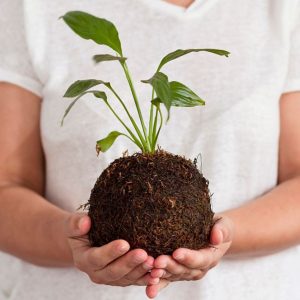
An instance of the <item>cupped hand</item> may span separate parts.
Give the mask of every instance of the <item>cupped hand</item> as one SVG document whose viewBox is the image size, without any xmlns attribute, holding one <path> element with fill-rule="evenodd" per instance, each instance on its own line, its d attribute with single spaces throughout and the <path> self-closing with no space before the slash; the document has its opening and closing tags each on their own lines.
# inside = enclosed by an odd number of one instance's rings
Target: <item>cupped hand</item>
<svg viewBox="0 0 300 300">
<path fill-rule="evenodd" d="M 211 246 L 200 250 L 193 250 L 182 248 L 177 249 L 173 252 L 172 256 L 162 255 L 156 258 L 154 262 L 154 267 L 151 271 L 151 276 L 161 279 L 159 284 L 149 284 L 146 289 L 147 296 L 151 298 L 156 297 L 162 286 L 166 286 L 172 281 L 195 280 L 202 279 L 209 270 L 217 265 L 228 250 L 232 242 L 234 226 L 232 221 L 227 216 L 215 216 L 215 223 L 212 229 L 210 239 Z"/>
<path fill-rule="evenodd" d="M 101 247 L 91 247 L 88 239 L 87 234 L 91 226 L 91 219 L 85 214 L 80 214 L 76 213 L 69 216 L 66 222 L 66 232 L 67 238 L 73 257 L 74 266 L 87 274 L 93 283 L 117 286 L 142 285 L 150 285 L 154 284 L 159 286 L 159 278 L 150 275 L 150 271 L 153 266 L 154 259 L 141 249 L 130 250 L 129 244 L 124 240 L 115 240 Z"/>
</svg>

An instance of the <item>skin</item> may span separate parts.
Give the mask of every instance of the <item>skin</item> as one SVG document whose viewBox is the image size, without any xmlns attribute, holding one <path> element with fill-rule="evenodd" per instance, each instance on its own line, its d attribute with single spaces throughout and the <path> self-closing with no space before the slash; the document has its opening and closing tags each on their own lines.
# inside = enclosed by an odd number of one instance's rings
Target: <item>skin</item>
<svg viewBox="0 0 300 300">
<path fill-rule="evenodd" d="M 34 264 L 43 266 L 56 267 L 74 266 L 83 271 L 96 283 L 124 286 L 133 284 L 138 285 L 154 284 L 158 282 L 157 278 L 151 277 L 148 271 L 153 266 L 153 258 L 148 256 L 144 250 L 138 249 L 129 252 L 129 246 L 126 241 L 118 240 L 99 248 L 90 248 L 85 234 L 90 230 L 90 219 L 85 215 L 69 213 L 53 205 L 43 197 L 45 176 L 43 151 L 41 145 L 39 124 L 41 100 L 33 94 L 23 89 L 7 83 L 0 83 L 0 118 L 3 124 L 0 129 L 1 145 L 6 145 L 0 149 L 0 200 L 1 204 L 0 217 L 0 250 L 10 253 Z"/>
<path fill-rule="evenodd" d="M 34 264 L 49 267 L 57 267 L 74 266 L 88 275 L 94 283 L 122 286 L 133 285 L 145 285 L 148 298 L 153 298 L 172 281 L 185 280 L 199 280 L 212 268 L 216 266 L 223 256 L 264 255 L 298 244 L 300 240 L 300 203 L 299 199 L 300 189 L 300 120 L 297 115 L 300 110 L 300 92 L 283 95 L 280 101 L 281 134 L 280 139 L 278 186 L 268 193 L 239 208 L 220 214 L 211 234 L 211 242 L 215 247 L 197 251 L 186 249 L 177 249 L 172 256 L 160 256 L 155 260 L 142 249 L 130 250 L 127 241 L 118 240 L 99 248 L 90 248 L 86 235 L 90 228 L 90 220 L 87 215 L 67 212 L 49 203 L 44 197 L 44 158 L 41 145 L 39 124 L 41 99 L 26 90 L 8 83 L 0 83 L 0 119 L 3 123 L 0 127 L 0 138 L 3 146 L 0 150 L 0 250 L 10 253 Z"/>
<path fill-rule="evenodd" d="M 180 6 L 186 8 L 187 8 L 195 1 L 193 0 L 174 0 L 176 1 L 172 0 L 165 0 L 165 1 L 175 5 Z"/>
<path fill-rule="evenodd" d="M 300 208 L 300 123 L 299 115 L 300 107 L 300 92 L 296 92 L 282 95 L 280 102 L 280 112 L 281 130 L 279 144 L 279 159 L 278 184 L 274 189 L 262 196 L 238 208 L 221 213 L 222 218 L 214 227 L 211 234 L 211 243 L 216 247 L 196 251 L 185 249 L 177 249 L 172 256 L 160 256 L 155 260 L 152 275 L 161 278 L 160 284 L 168 285 L 171 281 L 184 280 L 197 280 L 203 278 L 207 271 L 217 265 L 223 256 L 234 257 L 266 255 L 282 250 L 300 243 L 300 222 L 299 218 Z M 147 294 L 152 298 L 156 297 L 161 287 L 157 285 L 148 285 Z"/>
<path fill-rule="evenodd" d="M 210 240 L 214 247 L 200 250 L 178 249 L 170 256 L 162 255 L 155 260 L 141 249 L 130 250 L 127 242 L 122 240 L 114 241 L 102 247 L 94 248 L 90 247 L 86 235 L 90 228 L 90 219 L 85 214 L 73 214 L 62 210 L 46 201 L 44 197 L 44 158 L 41 145 L 39 124 L 40 112 L 40 99 L 32 93 L 10 84 L 0 83 L 0 120 L 4 120 L 0 130 L 0 138 L 4 146 L 0 151 L 0 199 L 1 203 L 0 218 L 0 250 L 5 251 L 37 265 L 52 267 L 73 266 L 86 273 L 94 283 L 119 286 L 138 285 L 145 285 L 147 297 L 153 298 L 172 281 L 185 280 L 201 280 L 211 268 L 215 267 L 224 255 L 264 255 L 297 244 L 300 240 L 300 222 L 297 217 L 300 211 L 300 203 L 297 198 L 300 192 L 300 140 L 298 135 L 300 124 L 297 114 L 300 110 L 300 93 L 283 94 L 280 104 L 281 131 L 280 142 L 278 186 L 270 192 L 237 209 L 221 213 L 212 230 Z M 166 0 L 167 2 L 187 8 L 194 0 Z"/>
</svg>

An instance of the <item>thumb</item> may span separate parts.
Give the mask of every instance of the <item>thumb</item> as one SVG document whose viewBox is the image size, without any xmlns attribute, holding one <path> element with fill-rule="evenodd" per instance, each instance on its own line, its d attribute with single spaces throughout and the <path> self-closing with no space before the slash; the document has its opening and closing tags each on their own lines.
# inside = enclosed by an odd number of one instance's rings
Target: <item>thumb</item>
<svg viewBox="0 0 300 300">
<path fill-rule="evenodd" d="M 91 221 L 88 215 L 83 213 L 73 213 L 69 215 L 66 221 L 65 232 L 67 239 L 68 244 L 72 253 L 74 264 L 78 259 L 84 251 L 88 250 L 90 246 L 88 239 L 86 235 L 90 229 L 91 225 Z"/>
<path fill-rule="evenodd" d="M 91 221 L 88 215 L 84 213 L 72 213 L 68 218 L 66 224 L 66 235 L 69 237 L 76 237 L 86 235 L 90 229 L 91 225 Z"/>
<path fill-rule="evenodd" d="M 212 229 L 211 234 L 210 241 L 212 245 L 219 245 L 219 244 L 231 242 L 233 237 L 233 228 L 234 230 L 233 222 L 231 219 L 226 216 L 222 215 L 219 215 L 215 217 L 215 223 Z"/>
</svg>

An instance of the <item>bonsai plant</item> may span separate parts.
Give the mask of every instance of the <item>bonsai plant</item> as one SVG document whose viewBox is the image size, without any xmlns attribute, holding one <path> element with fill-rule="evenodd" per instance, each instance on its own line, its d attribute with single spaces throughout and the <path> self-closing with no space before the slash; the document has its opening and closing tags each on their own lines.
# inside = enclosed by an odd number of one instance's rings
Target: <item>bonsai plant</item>
<svg viewBox="0 0 300 300">
<path fill-rule="evenodd" d="M 85 39 L 90 39 L 98 44 L 107 46 L 115 52 L 111 54 L 97 54 L 92 59 L 97 63 L 108 61 L 114 61 L 120 64 L 130 88 L 139 120 L 135 120 L 122 98 L 113 87 L 111 83 L 98 79 L 88 79 L 75 81 L 67 90 L 64 97 L 74 98 L 67 108 L 62 119 L 62 123 L 76 102 L 83 96 L 89 93 L 105 104 L 115 118 L 123 126 L 124 132 L 112 131 L 105 137 L 96 142 L 97 153 L 106 152 L 114 143 L 118 137 L 125 137 L 134 143 L 140 151 L 130 156 L 126 155 L 115 160 L 105 169 L 97 180 L 91 192 L 89 200 L 85 205 L 92 222 L 89 239 L 92 246 L 101 246 L 115 239 L 123 239 L 129 242 L 132 249 L 137 248 L 145 249 L 151 256 L 156 257 L 161 254 L 171 254 L 176 248 L 183 247 L 194 249 L 199 249 L 209 245 L 209 235 L 213 222 L 208 181 L 197 168 L 197 163 L 178 155 L 172 154 L 159 148 L 157 144 L 164 118 L 162 111 L 162 104 L 166 109 L 166 122 L 170 117 L 171 106 L 192 107 L 204 105 L 205 101 L 184 84 L 177 81 L 169 81 L 168 76 L 161 71 L 164 65 L 180 57 L 193 52 L 206 52 L 227 57 L 229 52 L 217 49 L 195 49 L 177 50 L 168 54 L 162 58 L 154 74 L 150 79 L 141 81 L 152 86 L 152 97 L 149 102 L 150 106 L 149 122 L 147 127 L 127 64 L 127 59 L 123 54 L 118 32 L 114 24 L 107 20 L 79 11 L 72 11 L 67 13 L 62 17 L 65 22 L 76 34 Z M 105 92 L 99 86 L 111 91 L 115 98 L 124 110 L 128 118 L 127 122 L 120 117 L 113 107 Z"/>
</svg>

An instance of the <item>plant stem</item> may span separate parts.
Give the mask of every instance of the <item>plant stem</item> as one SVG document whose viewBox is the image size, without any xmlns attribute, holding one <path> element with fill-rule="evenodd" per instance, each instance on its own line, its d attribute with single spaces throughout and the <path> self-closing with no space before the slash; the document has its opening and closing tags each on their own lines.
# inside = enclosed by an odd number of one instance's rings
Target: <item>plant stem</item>
<svg viewBox="0 0 300 300">
<path fill-rule="evenodd" d="M 136 142 L 129 136 L 126 134 L 122 133 L 120 134 L 126 137 L 134 143 Z"/>
<path fill-rule="evenodd" d="M 117 93 L 111 86 L 110 88 L 112 92 L 116 97 L 119 101 L 126 112 L 129 118 L 137 133 L 140 139 L 143 144 L 146 142 L 135 121 L 129 112 L 125 104 L 121 98 Z"/>
<path fill-rule="evenodd" d="M 154 143 L 156 134 L 157 126 L 158 112 L 158 108 L 156 107 L 155 117 L 154 122 L 152 133 L 151 140 L 152 140 L 151 149 L 153 152 L 155 149 L 155 145 Z"/>
<path fill-rule="evenodd" d="M 153 110 L 154 106 L 151 102 L 150 114 L 149 123 L 149 128 L 148 137 L 150 145 L 152 145 L 152 141 L 153 129 Z M 154 88 L 152 88 L 152 93 L 151 100 L 155 99 L 154 98 Z"/>
<path fill-rule="evenodd" d="M 149 151 L 150 151 L 150 146 L 146 131 L 146 128 L 142 114 L 139 104 L 139 102 L 135 91 L 131 77 L 126 62 L 120 62 L 125 73 L 125 75 L 129 84 L 132 94 L 137 110 L 142 127 L 145 139 L 146 145 L 146 150 Z"/>
<path fill-rule="evenodd" d="M 125 128 L 131 136 L 135 143 L 142 151 L 143 152 L 145 152 L 145 149 L 147 149 L 147 146 L 144 141 L 140 141 L 142 142 L 142 145 L 138 139 L 130 129 L 122 120 L 117 114 L 115 111 L 108 102 L 109 101 L 104 101 L 107 105 L 111 111 L 120 122 Z"/>
<path fill-rule="evenodd" d="M 156 118 L 155 116 L 156 121 L 154 125 L 155 125 L 155 129 L 154 134 L 155 135 L 152 145 L 152 150 L 154 153 L 156 145 L 158 138 L 159 135 L 163 124 L 163 118 L 162 113 L 160 107 L 161 106 L 158 106 L 156 112 Z M 159 112 L 160 118 L 160 125 L 158 130 L 156 134 L 155 133 L 156 129 L 157 117 L 157 111 Z"/>
</svg>

